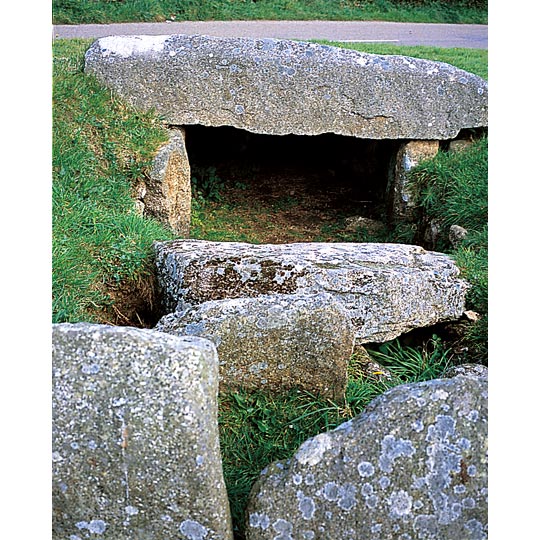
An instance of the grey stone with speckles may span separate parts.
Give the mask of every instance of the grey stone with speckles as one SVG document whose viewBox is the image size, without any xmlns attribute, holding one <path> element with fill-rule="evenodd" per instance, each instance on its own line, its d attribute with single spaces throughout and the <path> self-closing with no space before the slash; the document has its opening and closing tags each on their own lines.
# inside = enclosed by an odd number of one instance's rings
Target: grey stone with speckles
<svg viewBox="0 0 540 540">
<path fill-rule="evenodd" d="M 384 342 L 412 329 L 459 318 L 465 309 L 465 295 L 469 285 L 459 277 L 459 269 L 447 255 L 427 251 L 417 246 L 394 244 L 360 243 L 331 243 L 255 244 L 191 240 L 155 242 L 157 274 L 164 296 L 165 309 L 169 312 L 182 311 L 188 307 L 212 300 L 253 297 L 276 294 L 327 294 L 345 307 L 351 318 L 355 331 L 357 343 Z"/>
<path fill-rule="evenodd" d="M 53 540 L 94 538 L 116 540 L 139 538 L 161 540 L 232 540 L 231 521 L 220 456 L 217 422 L 218 361 L 215 347 L 209 340 L 193 337 L 181 338 L 149 330 L 79 323 L 53 325 L 53 378 L 53 465 Z"/>
<path fill-rule="evenodd" d="M 355 332 L 348 311 L 328 293 L 313 295 L 264 295 L 253 298 L 228 299 L 208 301 L 179 313 L 175 312 L 163 317 L 156 326 L 156 330 L 177 335 L 194 335 L 208 338 L 216 344 L 220 360 L 220 381 L 223 388 L 254 388 L 278 391 L 296 387 L 336 400 L 344 400 L 347 381 L 347 366 L 354 347 Z"/>
<path fill-rule="evenodd" d="M 488 367 L 484 365 L 480 364 L 461 364 L 463 365 L 453 366 L 445 373 L 445 377 L 449 378 L 454 377 L 458 375 L 476 377 L 481 377 L 488 378 Z"/>
<path fill-rule="evenodd" d="M 487 540 L 487 379 L 458 376 L 451 379 L 442 379 L 395 387 L 372 401 L 361 415 L 331 431 L 306 440 L 290 460 L 272 463 L 262 474 L 251 491 L 246 513 L 246 540 L 294 539 L 387 540 Z"/>
<path fill-rule="evenodd" d="M 464 128 L 484 127 L 488 125 L 487 82 L 479 77 L 448 64 L 402 56 L 382 56 L 318 44 L 275 39 L 226 38 L 196 35 L 166 35 L 162 36 L 110 36 L 95 41 L 85 55 L 85 69 L 133 105 L 144 109 L 155 108 L 168 124 L 218 126 L 227 125 L 257 133 L 277 135 L 287 134 L 310 135 L 330 133 L 373 139 L 452 139 Z"/>
</svg>

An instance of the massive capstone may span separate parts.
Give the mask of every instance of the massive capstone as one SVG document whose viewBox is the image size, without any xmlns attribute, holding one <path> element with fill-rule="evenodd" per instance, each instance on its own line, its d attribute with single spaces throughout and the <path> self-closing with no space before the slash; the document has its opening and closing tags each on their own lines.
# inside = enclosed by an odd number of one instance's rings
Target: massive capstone
<svg viewBox="0 0 540 540">
<path fill-rule="evenodd" d="M 457 376 L 451 379 L 441 379 L 395 387 L 373 400 L 359 416 L 333 430 L 305 441 L 290 460 L 275 462 L 265 469 L 252 489 L 246 513 L 246 539 L 251 540 L 292 539 L 388 540 L 485 540 L 487 536 L 487 377 Z"/>
<path fill-rule="evenodd" d="M 53 324 L 52 393 L 53 419 L 52 447 L 53 453 L 52 520 L 53 540 L 92 538 L 126 540 L 136 538 L 197 540 L 233 540 L 227 495 L 223 477 L 217 423 L 218 359 L 214 345 L 209 340 L 193 337 L 177 337 L 149 330 L 82 323 L 74 324 Z"/>
<path fill-rule="evenodd" d="M 388 341 L 412 329 L 459 318 L 465 309 L 465 295 L 469 285 L 459 277 L 460 271 L 450 257 L 441 253 L 427 251 L 418 246 L 395 244 L 357 243 L 332 243 L 256 244 L 194 240 L 177 240 L 155 243 L 157 275 L 163 294 L 164 308 L 167 312 L 181 311 L 208 301 L 235 298 L 249 298 L 275 294 L 311 294 L 326 293 L 343 306 L 351 318 L 357 343 Z"/>
<path fill-rule="evenodd" d="M 161 36 L 114 36 L 99 39 L 92 44 L 85 56 L 85 72 L 92 74 L 134 106 L 144 109 L 154 108 L 167 124 L 178 125 L 232 126 L 256 133 L 311 135 L 330 133 L 373 139 L 452 139 L 464 128 L 487 127 L 487 82 L 477 76 L 445 63 L 400 56 L 382 56 L 318 44 L 273 39 L 226 38 L 194 35 L 165 35 Z"/>
</svg>

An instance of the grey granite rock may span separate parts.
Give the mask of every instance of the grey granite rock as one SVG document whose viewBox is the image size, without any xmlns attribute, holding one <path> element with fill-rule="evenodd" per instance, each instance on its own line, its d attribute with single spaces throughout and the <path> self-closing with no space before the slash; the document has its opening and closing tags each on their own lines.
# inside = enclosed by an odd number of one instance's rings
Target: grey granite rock
<svg viewBox="0 0 540 540">
<path fill-rule="evenodd" d="M 183 129 L 169 129 L 169 142 L 162 146 L 155 157 L 149 177 L 144 180 L 144 195 L 140 198 L 144 205 L 144 214 L 154 218 L 169 227 L 180 236 L 189 237 L 191 214 L 191 172 L 185 144 L 185 133 Z"/>
<path fill-rule="evenodd" d="M 53 438 L 52 442 L 53 502 L 53 540 L 96 538 L 115 540 L 141 539 L 232 540 L 232 529 L 221 463 L 217 424 L 218 361 L 214 345 L 207 340 L 193 337 L 182 338 L 147 330 L 80 323 L 53 325 Z"/>
<path fill-rule="evenodd" d="M 336 400 L 344 400 L 347 378 L 347 365 L 354 346 L 354 329 L 347 310 L 330 295 L 323 293 L 314 295 L 264 295 L 253 298 L 240 298 L 208 301 L 179 313 L 165 315 L 154 329 L 176 335 L 194 335 L 207 338 L 214 342 L 219 354 L 221 387 L 230 389 L 241 388 L 281 391 L 295 387 Z"/>
<path fill-rule="evenodd" d="M 468 284 L 459 277 L 459 269 L 448 256 L 411 245 L 364 243 L 339 243 L 255 244 L 188 240 L 155 243 L 157 274 L 164 296 L 165 307 L 168 312 L 181 311 L 188 307 L 212 300 L 253 297 L 276 294 L 310 294 L 327 293 L 344 306 L 349 313 L 354 326 L 357 343 L 388 341 L 409 330 L 460 317 L 464 310 L 465 296 Z"/>
<path fill-rule="evenodd" d="M 480 364 L 473 364 L 469 363 L 451 367 L 445 374 L 445 377 L 450 378 L 460 375 L 465 376 L 476 378 L 488 378 L 488 367 L 484 365 Z"/>
<path fill-rule="evenodd" d="M 331 431 L 306 440 L 290 460 L 274 463 L 264 471 L 251 492 L 246 515 L 246 540 L 294 539 L 387 540 L 487 540 L 487 379 L 458 376 L 457 377 L 395 387 L 373 400 L 361 415 Z"/>
<path fill-rule="evenodd" d="M 453 139 L 462 129 L 487 126 L 487 83 L 483 79 L 448 64 L 401 56 L 381 56 L 318 44 L 274 39 L 225 38 L 195 35 L 163 35 L 159 36 L 110 36 L 95 41 L 86 53 L 85 69 L 133 105 L 143 109 L 155 108 L 168 124 L 217 126 L 228 125 L 257 133 L 310 135 L 330 133 L 374 139 Z"/>
</svg>

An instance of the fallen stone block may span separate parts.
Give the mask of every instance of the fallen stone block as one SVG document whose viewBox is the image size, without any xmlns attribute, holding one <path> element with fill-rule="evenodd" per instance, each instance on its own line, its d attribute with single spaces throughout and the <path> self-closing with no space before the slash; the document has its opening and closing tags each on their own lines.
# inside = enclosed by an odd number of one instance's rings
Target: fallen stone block
<svg viewBox="0 0 540 540">
<path fill-rule="evenodd" d="M 462 129 L 488 126 L 487 82 L 477 76 L 445 63 L 394 55 L 382 56 L 318 44 L 276 39 L 257 39 L 185 35 L 139 36 L 111 36 L 96 40 L 86 52 L 84 69 L 132 105 L 145 110 L 154 108 L 167 124 L 178 125 L 232 126 L 256 133 L 311 135 L 330 133 L 373 139 L 396 139 L 447 140 L 456 137 Z"/>
<path fill-rule="evenodd" d="M 220 361 L 220 384 L 222 388 L 236 389 L 241 388 L 280 391 L 292 388 L 301 388 L 310 392 L 339 401 L 344 399 L 347 380 L 347 365 L 354 347 L 354 329 L 347 310 L 329 294 L 307 295 L 277 295 L 261 295 L 255 298 L 240 298 L 208 301 L 179 313 L 172 313 L 162 318 L 154 329 L 176 335 L 193 335 L 208 338 L 216 345 Z"/>
<path fill-rule="evenodd" d="M 223 478 L 217 422 L 218 360 L 214 345 L 207 340 L 193 337 L 177 337 L 149 330 L 80 323 L 53 325 L 53 378 L 53 436 L 52 440 L 53 504 L 52 528 L 54 540 L 93 538 L 124 540 L 134 538 L 233 540 L 227 495 Z"/>
<path fill-rule="evenodd" d="M 469 285 L 459 277 L 459 269 L 448 255 L 427 251 L 420 247 L 400 244 L 344 243 L 255 244 L 190 240 L 155 242 L 157 277 L 164 296 L 164 307 L 167 312 L 177 311 L 212 300 L 253 297 L 276 294 L 311 294 L 326 293 L 343 305 L 350 315 L 358 344 L 388 341 L 412 329 L 432 325 L 442 321 L 458 319 L 465 310 L 465 295 Z"/>
<path fill-rule="evenodd" d="M 275 462 L 262 472 L 250 495 L 246 513 L 246 540 L 297 539 L 384 540 L 388 539 L 411 540 L 487 540 L 487 379 L 458 376 L 452 379 L 442 379 L 395 387 L 372 401 L 361 415 L 331 431 L 305 441 L 290 460 Z"/>
</svg>

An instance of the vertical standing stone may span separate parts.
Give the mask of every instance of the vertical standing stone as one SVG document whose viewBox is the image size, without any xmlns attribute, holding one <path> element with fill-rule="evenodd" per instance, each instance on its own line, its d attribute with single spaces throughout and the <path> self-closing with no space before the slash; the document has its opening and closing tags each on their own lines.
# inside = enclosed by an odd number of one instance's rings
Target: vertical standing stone
<svg viewBox="0 0 540 540">
<path fill-rule="evenodd" d="M 409 171 L 423 161 L 432 158 L 438 153 L 439 147 L 439 140 L 417 140 L 402 144 L 397 153 L 395 165 L 390 171 L 389 186 L 389 202 L 391 209 L 390 213 L 393 220 L 402 221 L 412 221 L 414 218 L 414 211 L 416 204 L 409 183 Z"/>
<path fill-rule="evenodd" d="M 170 136 L 169 142 L 160 149 L 156 155 L 150 177 L 146 183 L 145 188 L 142 192 L 142 201 L 144 205 L 144 214 L 153 217 L 168 226 L 175 232 L 181 236 L 188 238 L 189 234 L 191 215 L 191 172 L 185 144 L 185 130 L 181 128 L 169 130 Z"/>
<path fill-rule="evenodd" d="M 192 337 L 178 337 L 148 330 L 81 323 L 53 325 L 53 425 L 52 450 L 53 540 L 96 538 L 107 540 L 147 539 L 152 540 L 232 540 L 230 514 L 221 465 L 217 420 L 218 362 L 215 346 L 208 340 Z"/>
</svg>

